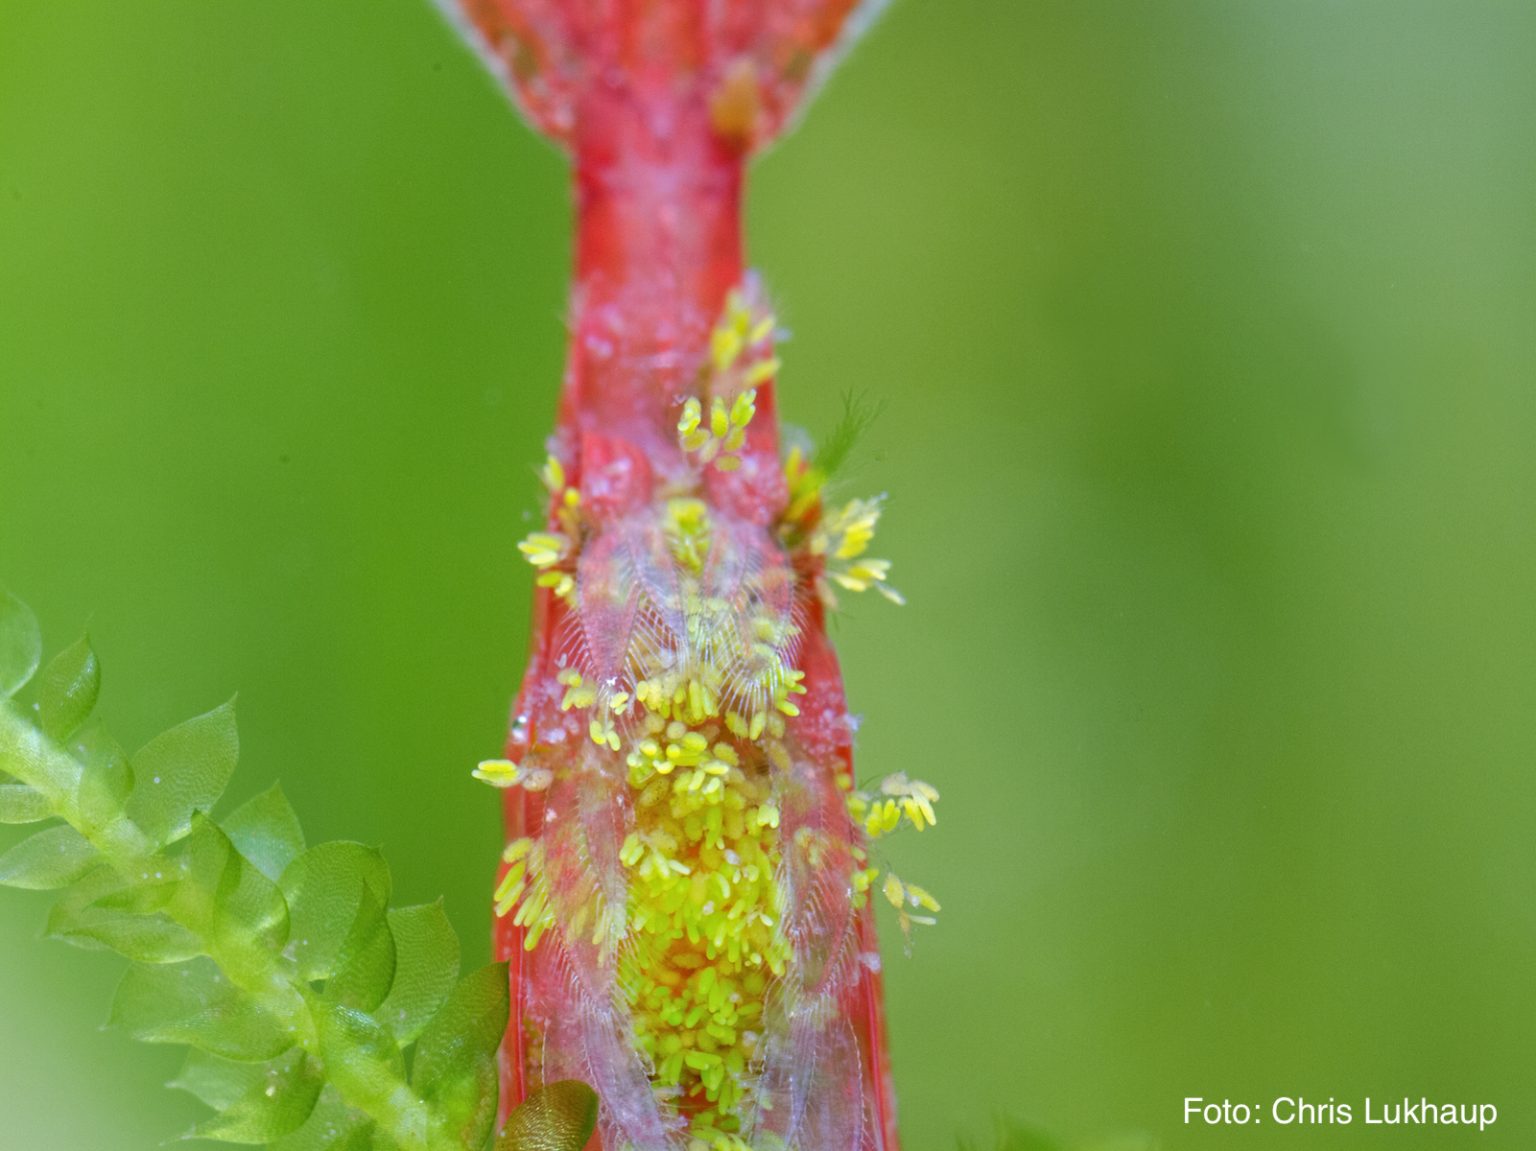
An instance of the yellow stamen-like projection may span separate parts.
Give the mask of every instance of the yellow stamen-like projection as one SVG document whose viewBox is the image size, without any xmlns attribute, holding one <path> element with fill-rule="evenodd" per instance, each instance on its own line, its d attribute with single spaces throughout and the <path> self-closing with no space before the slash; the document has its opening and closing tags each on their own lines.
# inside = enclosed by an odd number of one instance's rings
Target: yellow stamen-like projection
<svg viewBox="0 0 1536 1151">
<path fill-rule="evenodd" d="M 727 299 L 725 312 L 711 334 L 709 357 L 704 367 L 700 391 L 704 396 L 685 399 L 677 427 L 679 446 L 701 466 L 712 466 L 727 473 L 739 469 L 748 429 L 756 413 L 757 388 L 775 376 L 781 364 L 773 354 L 773 339 L 777 320 L 752 293 L 734 289 Z"/>
</svg>

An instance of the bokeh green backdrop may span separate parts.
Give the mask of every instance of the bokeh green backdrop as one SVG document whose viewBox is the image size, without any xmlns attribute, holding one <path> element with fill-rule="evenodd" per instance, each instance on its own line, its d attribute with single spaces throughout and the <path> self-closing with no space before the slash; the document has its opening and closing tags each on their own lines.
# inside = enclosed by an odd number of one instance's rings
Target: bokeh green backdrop
<svg viewBox="0 0 1536 1151">
<path fill-rule="evenodd" d="M 937 1151 L 1004 1111 L 1069 1134 L 1148 1131 L 1171 1148 L 1528 1148 L 1536 1142 L 1536 643 L 1536 340 L 1536 8 L 1522 0 L 899 0 L 805 122 L 753 175 L 750 246 L 794 332 L 781 393 L 790 420 L 824 429 L 849 389 L 889 402 L 849 488 L 891 493 L 883 547 L 912 606 L 859 603 L 839 625 L 866 772 L 912 771 L 945 791 L 939 830 L 892 846 L 893 862 L 946 904 L 909 962 L 888 939 L 893 1040 L 908 1146 Z M 493 800 L 465 772 L 497 746 L 526 645 L 530 577 L 516 557 L 561 366 L 569 219 L 562 160 L 527 133 L 423 0 L 0 0 L 0 577 L 37 608 L 55 645 L 89 625 L 107 669 L 105 712 L 129 745 L 240 690 L 244 795 L 281 776 L 313 835 L 383 842 L 407 900 L 442 895 L 476 959 L 486 956 L 486 891 L 499 840 Z M 42 899 L 0 897 L 0 1146 L 35 1151 L 140 1151 L 187 1127 L 195 1105 L 161 1089 L 178 1056 L 100 1031 L 118 964 L 39 941 Z M 1362 1099 L 1365 1094 L 1495 1102 L 1503 1117 L 1490 1133 L 1183 1128 L 1182 1097 Z"/>
</svg>

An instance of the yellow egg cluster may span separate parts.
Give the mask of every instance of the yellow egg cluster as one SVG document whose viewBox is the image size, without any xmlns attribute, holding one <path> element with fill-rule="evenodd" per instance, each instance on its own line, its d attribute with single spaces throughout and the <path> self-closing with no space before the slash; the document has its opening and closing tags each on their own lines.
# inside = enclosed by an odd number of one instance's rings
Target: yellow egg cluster
<svg viewBox="0 0 1536 1151">
<path fill-rule="evenodd" d="M 940 798 L 937 790 L 923 781 L 909 779 L 905 773 L 896 773 L 880 781 L 878 795 L 862 790 L 851 791 L 848 798 L 848 808 L 855 821 L 861 824 L 870 839 L 879 838 L 893 831 L 902 824 L 903 818 L 918 832 L 937 823 L 933 805 Z"/>
<path fill-rule="evenodd" d="M 790 553 L 808 564 L 815 573 L 816 592 L 829 610 L 838 607 L 833 585 L 854 593 L 873 589 L 898 606 L 905 603 L 903 595 L 887 583 L 890 561 L 865 556 L 883 512 L 883 496 L 870 499 L 855 498 L 839 506 L 828 506 L 824 501 L 827 473 L 805 457 L 798 447 L 790 451 L 784 466 L 789 501 L 777 524 L 780 541 Z"/>
<path fill-rule="evenodd" d="M 739 468 L 748 428 L 756 412 L 757 387 L 772 379 L 781 366 L 772 349 L 777 320 L 764 304 L 754 286 L 730 292 L 723 313 L 711 333 L 708 356 L 700 371 L 699 395 L 685 399 L 677 426 L 679 446 L 699 465 L 729 472 Z"/>
<path fill-rule="evenodd" d="M 776 878 L 781 863 L 780 810 L 773 798 L 772 767 L 786 767 L 785 720 L 797 714 L 803 674 L 786 663 L 796 629 L 787 616 L 760 605 L 743 624 L 731 588 L 707 589 L 702 578 L 717 533 L 709 509 L 700 499 L 677 497 L 660 507 L 660 525 L 678 577 L 677 603 L 667 605 L 682 620 L 674 650 L 630 652 L 631 682 L 620 688 L 567 666 L 558 673 L 562 710 L 583 715 L 591 741 L 622 757 L 633 804 L 633 825 L 620 851 L 628 893 L 618 952 L 618 988 L 659 1098 L 687 1118 L 690 1141 L 709 1151 L 748 1148 L 739 1137 L 741 1099 L 759 1064 L 764 1008 L 772 982 L 783 975 L 793 953 L 781 929 L 784 894 Z M 526 928 L 525 946 L 532 947 L 553 922 L 540 842 L 520 840 L 508 849 L 509 871 L 498 893 L 498 910 Z M 533 561 L 559 570 L 571 561 L 564 541 L 539 538 L 525 548 Z M 501 760 L 479 767 L 479 776 L 496 786 L 520 786 L 529 773 Z M 549 485 L 563 502 L 561 476 Z"/>
<path fill-rule="evenodd" d="M 834 583 L 848 591 L 860 592 L 873 588 L 892 602 L 899 605 L 905 602 L 900 593 L 886 583 L 890 561 L 865 557 L 864 553 L 872 540 L 882 512 L 882 499 L 853 499 L 841 507 L 823 511 L 807 542 L 807 551 L 822 561 L 824 568 L 818 590 L 829 607 L 836 607 L 836 600 L 829 584 Z"/>
<path fill-rule="evenodd" d="M 747 429 L 755 415 L 756 389 L 749 389 L 736 395 L 730 404 L 718 396 L 712 399 L 707 413 L 700 399 L 693 397 L 686 399 L 677 427 L 680 445 L 685 452 L 694 454 L 701 465 L 713 463 L 721 471 L 734 471 L 741 466 L 741 451 L 745 445 Z"/>
<path fill-rule="evenodd" d="M 904 934 L 939 910 L 933 895 L 872 864 L 861 842 L 835 853 L 807 826 L 785 840 L 774 786 L 792 767 L 785 737 L 806 689 L 795 659 L 800 617 L 785 589 L 814 590 L 828 607 L 836 606 L 832 590 L 875 590 L 900 603 L 886 581 L 889 563 L 865 556 L 881 515 L 880 499 L 823 504 L 827 470 L 794 451 L 785 464 L 789 502 L 770 533 L 778 557 L 720 550 L 760 546 L 717 518 L 697 489 L 672 489 L 655 507 L 653 526 L 633 537 L 670 575 L 636 590 L 649 623 L 632 636 L 621 663 L 600 671 L 578 658 L 557 673 L 561 710 L 579 718 L 601 761 L 624 773 L 632 818 L 618 857 L 625 881 L 623 905 L 601 910 L 580 894 L 557 925 L 541 837 L 517 840 L 506 851 L 510 868 L 497 892 L 497 911 L 524 927 L 529 950 L 552 928 L 568 940 L 589 933 L 617 958 L 617 1002 L 628 1011 L 635 1044 L 646 1060 L 657 1099 L 687 1122 L 687 1151 L 754 1151 L 742 1132 L 743 1099 L 762 1070 L 766 1006 L 794 956 L 783 928 L 786 894 L 777 878 L 792 851 L 811 868 L 853 865 L 847 888 L 854 907 L 863 908 L 876 890 L 894 907 Z M 755 409 L 755 388 L 776 373 L 773 319 L 749 288 L 732 294 L 712 337 L 697 397 L 685 400 L 677 430 L 681 447 L 699 469 L 737 467 Z M 576 564 L 595 530 L 558 460 L 551 458 L 541 474 L 552 498 L 551 523 L 519 545 L 544 586 L 582 612 Z M 920 831 L 935 822 L 936 789 L 898 773 L 866 791 L 840 781 L 852 821 L 872 841 L 906 825 Z M 491 786 L 541 790 L 551 786 L 551 769 L 489 759 L 475 773 Z"/>
<path fill-rule="evenodd" d="M 554 517 L 559 529 L 531 532 L 518 546 L 524 557 L 539 573 L 535 581 L 537 586 L 552 589 L 557 596 L 574 603 L 575 580 L 574 573 L 575 558 L 583 530 L 580 492 L 576 487 L 568 485 L 563 467 L 554 456 L 549 456 L 540 474 L 541 480 L 554 499 L 555 512 Z"/>
<path fill-rule="evenodd" d="M 643 667 L 633 693 L 639 719 L 624 751 L 634 801 L 634 827 L 620 851 L 629 879 L 629 937 L 620 959 L 619 988 L 632 1014 L 636 1042 L 653 1067 L 654 1088 L 687 1115 L 692 1142 L 711 1151 L 747 1148 L 738 1136 L 739 1104 L 759 1054 L 763 1009 L 772 980 L 783 975 L 792 951 L 781 929 L 784 894 L 775 877 L 780 864 L 779 809 L 773 798 L 769 764 L 788 761 L 780 741 L 802 677 L 780 659 L 783 624 L 767 614 L 750 628 L 753 651 L 741 653 L 729 606 L 696 586 L 714 536 L 709 511 L 699 500 L 674 499 L 664 508 L 664 529 L 680 578 L 688 657 L 681 665 Z M 743 695 L 728 682 L 743 663 L 755 667 L 757 706 L 731 709 L 724 699 Z"/>
<path fill-rule="evenodd" d="M 525 929 L 524 948 L 531 951 L 536 947 L 541 936 L 555 924 L 551 895 L 543 862 L 543 847 L 538 841 L 524 837 L 509 843 L 502 857 L 510 866 L 494 894 L 497 916 L 505 916 L 515 908 L 514 923 Z"/>
<path fill-rule="evenodd" d="M 869 840 L 881 839 L 905 824 L 917 831 L 936 824 L 935 804 L 939 799 L 939 791 L 923 781 L 910 779 L 905 773 L 896 773 L 881 780 L 876 792 L 849 787 L 846 802 L 851 817 L 863 830 Z M 916 909 L 935 914 L 941 909 L 939 903 L 926 889 L 903 881 L 888 870 L 879 890 L 895 910 L 900 928 L 910 952 L 912 928 L 918 925 L 934 925 L 933 916 L 912 914 Z M 880 868 L 869 866 L 858 871 L 853 875 L 854 906 L 862 907 L 881 872 Z M 867 852 L 856 848 L 855 860 L 867 862 Z"/>
<path fill-rule="evenodd" d="M 635 828 L 622 847 L 621 859 L 629 874 L 630 938 L 620 960 L 619 987 L 633 1014 L 637 1044 L 654 1066 L 653 1083 L 689 1116 L 691 1133 L 713 1149 L 713 1135 L 730 1135 L 736 1128 L 738 1105 L 758 1053 L 763 1007 L 770 981 L 783 974 L 792 952 L 782 932 L 783 892 L 775 877 L 780 862 L 779 813 L 762 756 L 747 762 L 717 720 L 696 727 L 648 713 L 644 734 L 628 757 L 630 784 L 635 794 Z"/>
<path fill-rule="evenodd" d="M 748 386 L 754 386 L 772 377 L 781 365 L 772 355 L 773 340 L 777 327 L 776 318 L 762 300 L 761 293 L 754 283 L 732 290 L 727 297 L 722 315 L 711 332 L 708 369 L 718 376 L 728 376 L 734 372 L 743 372 L 741 382 Z"/>
</svg>

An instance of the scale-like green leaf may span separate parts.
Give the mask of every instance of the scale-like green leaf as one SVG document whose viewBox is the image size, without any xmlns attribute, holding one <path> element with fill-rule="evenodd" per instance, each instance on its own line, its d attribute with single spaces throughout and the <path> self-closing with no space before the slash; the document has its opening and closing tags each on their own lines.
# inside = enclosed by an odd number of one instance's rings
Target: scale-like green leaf
<svg viewBox="0 0 1536 1151">
<path fill-rule="evenodd" d="M 99 858 L 90 870 L 61 892 L 50 916 L 76 915 L 96 905 L 104 898 L 123 899 L 125 891 L 132 891 L 132 885 L 114 868 Z"/>
<path fill-rule="evenodd" d="M 227 943 L 254 944 L 273 952 L 279 951 L 288 941 L 290 925 L 287 905 L 277 885 L 230 845 L 228 858 L 217 892 L 215 914 L 216 937 Z"/>
<path fill-rule="evenodd" d="M 318 1103 L 306 1123 L 298 1130 L 272 1144 L 271 1151 L 377 1151 L 372 1134 L 372 1125 L 367 1117 L 350 1108 L 342 1101 L 334 1087 L 328 1085 L 321 1092 Z"/>
<path fill-rule="evenodd" d="M 365 885 L 359 909 L 349 934 L 338 955 L 336 973 L 326 982 L 325 995 L 330 1002 L 368 1012 L 377 1008 L 389 992 L 395 973 L 397 953 L 383 901 L 370 887 Z"/>
<path fill-rule="evenodd" d="M 61 917 L 50 918 L 48 936 L 78 946 L 103 948 L 116 952 L 133 961 L 147 963 L 176 963 L 201 955 L 204 948 L 198 938 L 179 925 L 160 915 L 136 915 L 120 912 L 103 911 L 78 920 Z"/>
<path fill-rule="evenodd" d="M 136 882 L 124 877 L 119 871 L 103 861 L 98 860 L 96 866 L 60 894 L 57 906 L 75 913 L 108 902 L 113 909 L 137 911 L 146 901 L 148 892 L 160 892 L 164 886 L 153 873 L 141 875 Z"/>
<path fill-rule="evenodd" d="M 273 787 L 247 801 L 220 822 L 221 827 L 240 852 L 274 883 L 280 880 L 284 871 L 306 848 L 303 833 L 296 815 L 279 785 Z"/>
<path fill-rule="evenodd" d="M 269 1063 L 236 1062 L 193 1049 L 189 1051 L 177 1076 L 167 1083 L 167 1087 L 188 1092 L 213 1109 L 222 1111 L 232 1106 L 248 1092 L 274 1064 L 293 1059 L 298 1052 L 291 1052 Z"/>
<path fill-rule="evenodd" d="M 177 918 L 208 935 L 213 942 L 233 950 L 264 949 L 272 953 L 282 948 L 288 939 L 289 921 L 287 905 L 278 887 L 235 849 L 223 831 L 210 818 L 197 812 L 184 852 L 185 878 L 176 897 Z"/>
<path fill-rule="evenodd" d="M 415 1040 L 449 996 L 458 978 L 460 959 L 459 941 L 440 903 L 391 910 L 387 915 L 397 952 L 393 984 L 387 997 L 375 1013 L 403 1045 Z"/>
<path fill-rule="evenodd" d="M 39 665 L 42 649 L 40 632 L 36 618 L 27 606 L 0 586 L 0 697 L 11 697 L 29 681 Z"/>
<path fill-rule="evenodd" d="M 454 1132 L 467 1147 L 481 1147 L 494 1123 L 497 1096 L 495 1054 L 506 1028 L 509 1006 L 507 964 L 498 962 L 465 975 L 427 1027 L 418 1043 L 413 1064 L 412 1084 L 424 1100 L 435 1105 L 453 1125 Z"/>
<path fill-rule="evenodd" d="M 97 724 L 91 724 L 75 735 L 67 750 L 82 767 L 76 788 L 76 803 L 81 820 L 88 827 L 104 827 L 123 814 L 133 783 L 133 774 L 127 757 L 120 745 Z"/>
<path fill-rule="evenodd" d="M 365 890 L 372 890 L 377 898 L 386 901 L 391 889 L 389 869 L 378 850 L 353 842 L 338 841 L 319 844 L 296 858 L 285 871 L 279 883 L 290 909 L 292 950 L 304 979 L 327 979 L 335 973 L 338 957 L 360 909 Z"/>
<path fill-rule="evenodd" d="M 53 814 L 45 798 L 38 792 L 24 784 L 7 783 L 0 785 L 0 823 L 13 824 L 28 824 L 45 820 Z"/>
<path fill-rule="evenodd" d="M 82 947 L 111 949 L 135 961 L 147 963 L 172 963 L 194 958 L 204 952 L 202 942 L 185 928 L 157 913 L 176 885 L 152 873 L 139 885 L 130 885 L 112 868 L 103 866 L 74 883 L 51 912 L 47 927 L 48 936 Z"/>
<path fill-rule="evenodd" d="M 75 792 L 81 775 L 81 764 L 72 756 L 47 739 L 35 725 L 35 712 L 13 700 L 0 697 L 0 783 L 9 784 L 20 783 L 38 790 L 56 807 Z"/>
<path fill-rule="evenodd" d="M 303 1052 L 296 1049 L 267 1063 L 238 1063 L 194 1052 L 174 1085 L 190 1091 L 221 1112 L 198 1125 L 192 1135 L 197 1138 L 236 1144 L 266 1144 L 299 1130 L 314 1111 L 324 1082 L 322 1070 Z"/>
<path fill-rule="evenodd" d="M 136 963 L 119 984 L 110 1021 L 145 1042 L 186 1044 L 236 1061 L 273 1060 L 294 1045 L 294 1037 L 283 1025 L 230 983 L 211 961 L 200 958 L 184 963 L 149 966 Z"/>
<path fill-rule="evenodd" d="M 158 843 L 169 843 L 189 833 L 193 812 L 210 810 L 226 787 L 238 759 L 238 741 L 233 700 L 159 735 L 131 758 L 135 784 L 127 805 L 128 815 Z"/>
<path fill-rule="evenodd" d="M 328 1076 L 339 1091 L 360 1108 L 378 1116 L 398 1109 L 401 1092 L 406 1087 L 404 1058 L 392 1035 L 367 1013 L 322 1002 L 314 1014 Z M 414 1121 L 424 1134 L 428 1118 L 423 1111 Z"/>
<path fill-rule="evenodd" d="M 0 857 L 0 885 L 33 890 L 53 890 L 65 887 L 84 876 L 98 861 L 98 854 L 83 837 L 71 827 L 62 825 L 49 828 L 31 835 Z"/>
<path fill-rule="evenodd" d="M 494 1055 L 505 1031 L 509 1006 L 507 963 L 493 963 L 468 974 L 458 982 L 444 1006 L 433 1018 L 421 1038 L 415 1057 L 413 1084 L 424 1093 L 452 1075 L 454 1069 L 467 1063 L 466 1055 Z"/>
<path fill-rule="evenodd" d="M 40 725 L 46 734 L 57 741 L 64 741 L 84 724 L 96 705 L 100 683 L 100 666 L 88 638 L 83 636 L 79 641 L 57 654 L 44 670 L 39 679 L 37 700 Z"/>
<path fill-rule="evenodd" d="M 566 1080 L 552 1083 L 530 1094 L 525 1101 L 512 1111 L 495 1146 L 495 1151 L 583 1151 L 595 1127 L 598 1114 L 598 1097 L 591 1087 L 578 1081 Z"/>
<path fill-rule="evenodd" d="M 175 898 L 185 872 L 179 864 L 169 864 L 162 860 L 152 866 L 156 869 L 143 871 L 131 882 L 120 879 L 115 887 L 103 885 L 90 906 L 97 908 L 146 915 L 167 910 Z"/>
</svg>

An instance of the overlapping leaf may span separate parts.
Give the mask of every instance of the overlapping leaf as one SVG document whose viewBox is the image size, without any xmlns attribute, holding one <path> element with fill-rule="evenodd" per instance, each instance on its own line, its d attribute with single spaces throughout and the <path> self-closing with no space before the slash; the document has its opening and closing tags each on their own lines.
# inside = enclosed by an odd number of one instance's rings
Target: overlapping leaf
<svg viewBox="0 0 1536 1151">
<path fill-rule="evenodd" d="M 273 1059 L 294 1047 L 295 1035 L 248 993 L 235 986 L 212 960 L 200 957 L 183 963 L 156 965 L 134 964 L 119 985 L 110 1020 L 144 1042 L 181 1044 L 240 1062 Z"/>
<path fill-rule="evenodd" d="M 384 899 L 369 885 L 365 884 L 351 929 L 337 957 L 335 974 L 325 983 L 325 999 L 338 1005 L 372 1013 L 388 995 L 394 980 L 398 950 L 388 920 Z"/>
<path fill-rule="evenodd" d="M 238 740 L 233 701 L 160 734 L 131 758 L 135 783 L 126 805 L 126 814 L 153 840 L 164 845 L 189 833 L 194 812 L 211 810 L 227 786 L 238 759 Z"/>
<path fill-rule="evenodd" d="M 304 979 L 327 979 L 336 972 L 339 957 L 368 892 L 381 902 L 387 901 L 391 888 L 390 873 L 379 851 L 357 843 L 340 841 L 320 844 L 294 859 L 284 871 L 279 884 L 290 908 L 294 954 Z"/>
<path fill-rule="evenodd" d="M 49 916 L 47 931 L 49 936 L 78 946 L 110 949 L 141 963 L 182 962 L 203 954 L 203 944 L 197 935 L 162 913 L 175 893 L 175 883 L 162 872 L 152 873 L 138 883 L 130 882 L 110 866 L 99 866 L 65 891 Z"/>
<path fill-rule="evenodd" d="M 396 961 L 393 982 L 388 995 L 375 1014 L 391 1031 L 402 1045 L 415 1041 L 432 1018 L 447 1000 L 458 978 L 460 951 L 458 939 L 440 904 L 430 904 L 391 910 L 388 914 L 389 926 L 396 945 Z"/>
<path fill-rule="evenodd" d="M 75 735 L 68 747 L 71 757 L 80 769 L 75 790 L 75 804 L 81 823 L 90 828 L 105 828 L 124 815 L 125 806 L 133 786 L 133 773 L 127 755 L 116 741 L 98 725 L 93 724 Z"/>
<path fill-rule="evenodd" d="M 406 1083 L 404 1056 L 392 1035 L 369 1014 L 350 1008 L 321 1003 L 316 1019 L 321 1046 L 330 1054 L 327 1066 L 328 1077 L 347 1101 L 359 1110 L 372 1116 L 396 1111 Z M 424 1140 L 429 1126 L 429 1116 L 426 1107 L 416 1107 L 402 1120 L 410 1132 Z"/>
<path fill-rule="evenodd" d="M 271 1144 L 273 1151 L 376 1151 L 373 1122 L 364 1114 L 346 1104 L 334 1086 L 328 1085 L 321 1091 L 317 1104 L 308 1119 L 299 1129 Z"/>
<path fill-rule="evenodd" d="M 45 798 L 33 789 L 22 784 L 6 783 L 0 785 L 0 823 L 15 824 L 28 824 L 42 821 L 50 817 L 51 812 Z"/>
<path fill-rule="evenodd" d="M 40 676 L 38 691 L 39 725 L 45 733 L 55 740 L 65 740 L 83 725 L 95 707 L 100 683 L 100 666 L 87 638 L 83 637 L 55 657 Z"/>
<path fill-rule="evenodd" d="M 495 1053 L 505 1030 L 509 1004 L 509 988 L 506 964 L 493 964 L 464 976 L 424 1031 L 418 1045 L 413 1066 L 412 1085 L 426 1102 L 438 1106 L 451 1125 L 451 1133 L 467 1147 L 482 1147 L 494 1124 L 496 1092 Z"/>
<path fill-rule="evenodd" d="M 323 1070 L 305 1052 L 295 1049 L 273 1060 L 258 1063 L 230 1061 L 193 1050 L 177 1079 L 170 1085 L 192 1093 L 218 1112 L 197 1126 L 193 1133 L 197 1138 L 240 1144 L 268 1144 L 300 1129 L 315 1110 L 324 1082 Z"/>
<path fill-rule="evenodd" d="M 242 855 L 251 862 L 268 878 L 275 882 L 280 880 L 284 871 L 305 850 L 305 839 L 298 819 L 279 784 L 249 800 L 223 819 L 221 826 Z"/>
<path fill-rule="evenodd" d="M 55 890 L 69 886 L 88 872 L 97 862 L 96 852 L 79 832 L 67 825 L 58 825 L 36 832 L 0 857 L 0 885 L 35 890 Z"/>
</svg>

